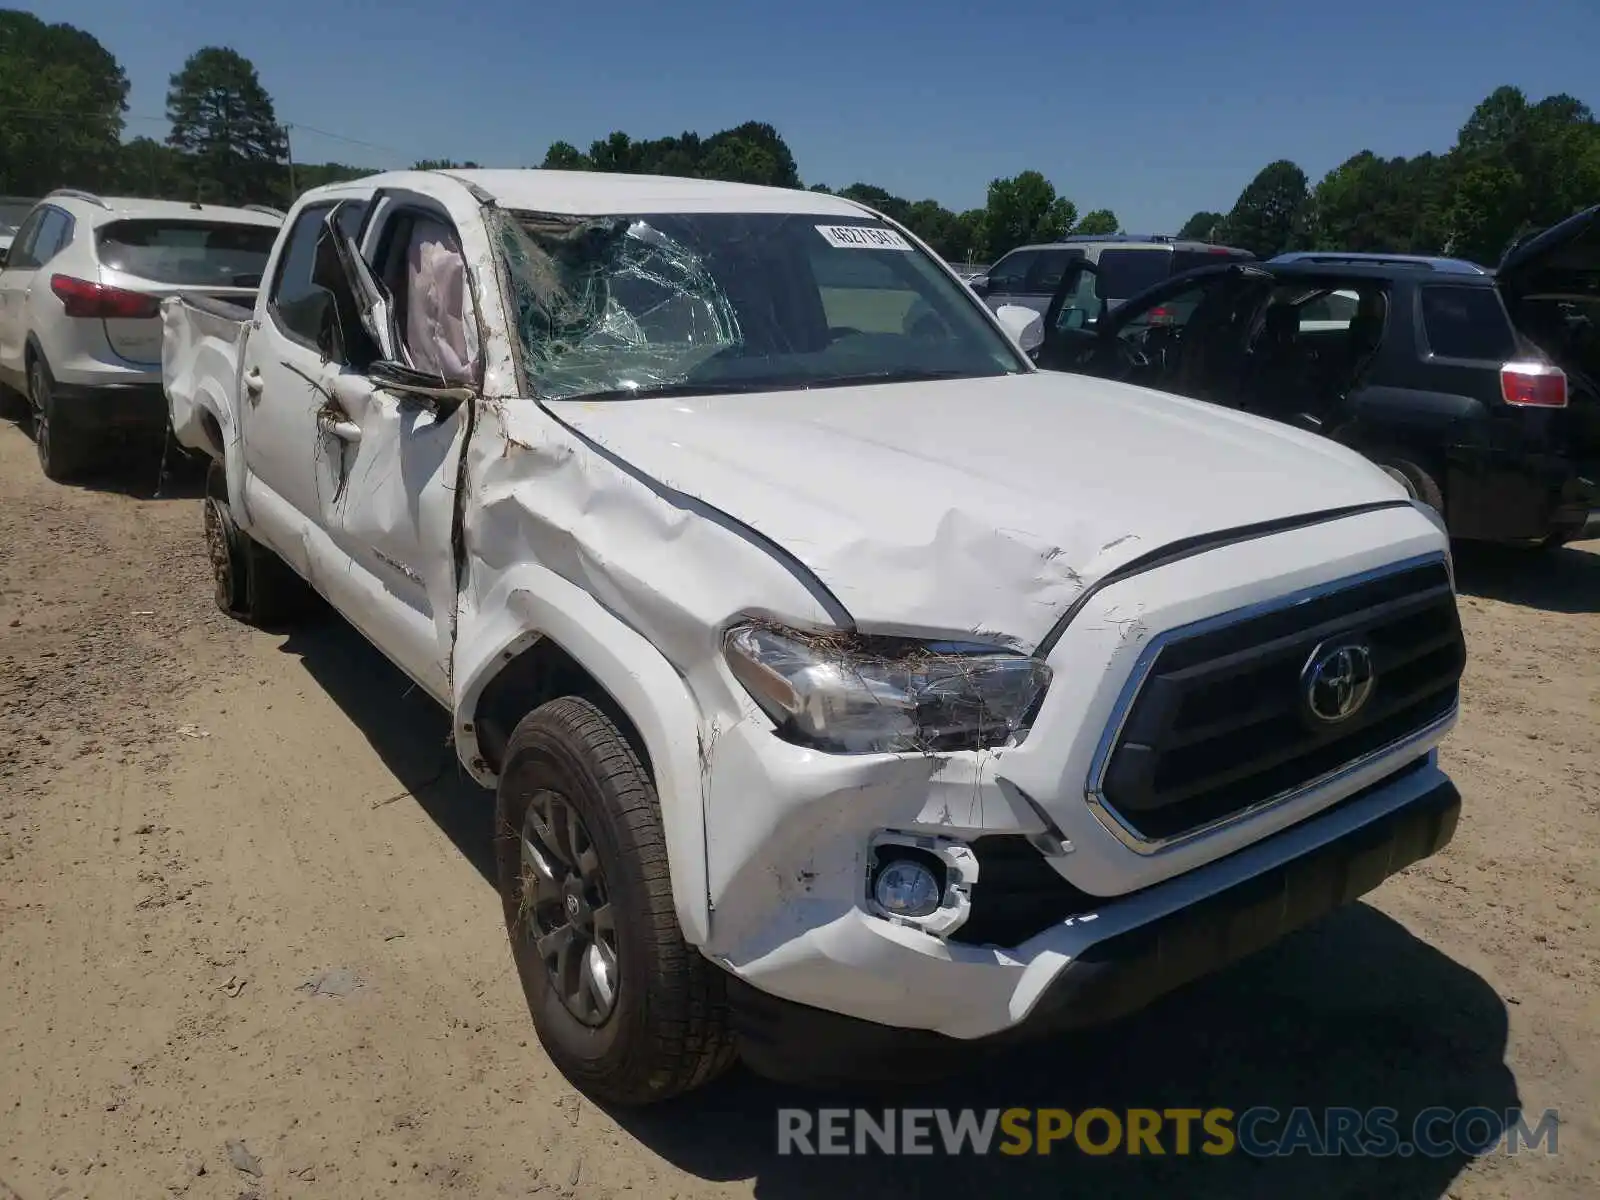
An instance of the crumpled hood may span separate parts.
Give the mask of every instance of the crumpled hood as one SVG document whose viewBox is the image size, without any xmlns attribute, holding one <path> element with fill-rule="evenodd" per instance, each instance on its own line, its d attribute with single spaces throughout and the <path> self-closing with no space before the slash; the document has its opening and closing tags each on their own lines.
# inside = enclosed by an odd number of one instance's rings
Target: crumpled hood
<svg viewBox="0 0 1600 1200">
<path fill-rule="evenodd" d="M 1026 649 L 1038 643 L 1086 585 L 1117 566 L 1184 538 L 1290 516 L 1405 497 L 1399 485 L 1357 455 L 1320 437 L 1211 405 L 1080 376 L 1044 372 L 991 378 L 690 398 L 546 402 L 547 411 L 592 442 L 655 480 L 726 513 L 786 549 L 825 585 L 862 628 L 885 632 L 999 635 Z"/>
</svg>

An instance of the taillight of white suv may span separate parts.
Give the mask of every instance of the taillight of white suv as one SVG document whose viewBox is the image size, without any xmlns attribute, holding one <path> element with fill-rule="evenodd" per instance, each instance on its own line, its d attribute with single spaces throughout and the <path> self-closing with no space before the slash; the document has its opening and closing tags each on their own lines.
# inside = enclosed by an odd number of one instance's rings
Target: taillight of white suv
<svg viewBox="0 0 1600 1200">
<path fill-rule="evenodd" d="M 51 277 L 51 290 L 61 301 L 67 317 L 96 319 L 153 319 L 159 316 L 160 297 L 113 287 L 63 274 L 56 274 Z"/>
</svg>

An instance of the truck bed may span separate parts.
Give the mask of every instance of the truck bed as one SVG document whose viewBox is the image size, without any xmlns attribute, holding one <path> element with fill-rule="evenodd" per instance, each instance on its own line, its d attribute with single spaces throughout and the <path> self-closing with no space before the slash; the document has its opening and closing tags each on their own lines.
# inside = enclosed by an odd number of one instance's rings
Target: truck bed
<svg viewBox="0 0 1600 1200">
<path fill-rule="evenodd" d="M 234 429 L 241 354 L 253 315 L 252 309 L 204 296 L 176 296 L 163 301 L 162 376 L 173 434 L 181 445 L 219 458 Z"/>
</svg>

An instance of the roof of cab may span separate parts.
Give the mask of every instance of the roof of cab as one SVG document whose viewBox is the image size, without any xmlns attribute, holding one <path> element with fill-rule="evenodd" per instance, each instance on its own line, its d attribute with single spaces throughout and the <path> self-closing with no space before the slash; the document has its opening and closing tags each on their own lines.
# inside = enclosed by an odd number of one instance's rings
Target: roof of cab
<svg viewBox="0 0 1600 1200">
<path fill-rule="evenodd" d="M 450 170 L 388 172 L 321 189 L 333 195 L 354 185 L 365 188 L 418 186 L 425 181 L 446 177 L 467 183 L 487 194 L 504 209 L 579 216 L 657 213 L 788 213 L 841 217 L 869 216 L 871 210 L 848 199 L 824 193 L 748 184 L 665 176 L 534 169 L 454 169 Z"/>
</svg>

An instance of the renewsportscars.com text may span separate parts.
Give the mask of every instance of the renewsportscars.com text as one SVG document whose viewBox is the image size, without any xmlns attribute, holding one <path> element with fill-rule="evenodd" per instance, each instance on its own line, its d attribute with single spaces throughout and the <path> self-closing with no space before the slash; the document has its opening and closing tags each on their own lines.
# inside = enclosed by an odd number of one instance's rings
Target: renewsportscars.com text
<svg viewBox="0 0 1600 1200">
<path fill-rule="evenodd" d="M 1547 1109 L 1532 1123 L 1518 1110 L 1427 1108 L 1407 1122 L 1393 1108 L 1294 1108 L 1286 1111 L 1260 1106 L 1237 1111 L 1228 1108 L 1068 1109 L 780 1109 L 777 1113 L 779 1155 L 1048 1155 L 1054 1152 L 1100 1155 L 1284 1157 L 1288 1156 L 1447 1157 L 1454 1155 L 1481 1156 L 1501 1148 L 1507 1154 L 1530 1152 L 1557 1153 L 1559 1115 Z"/>
</svg>

